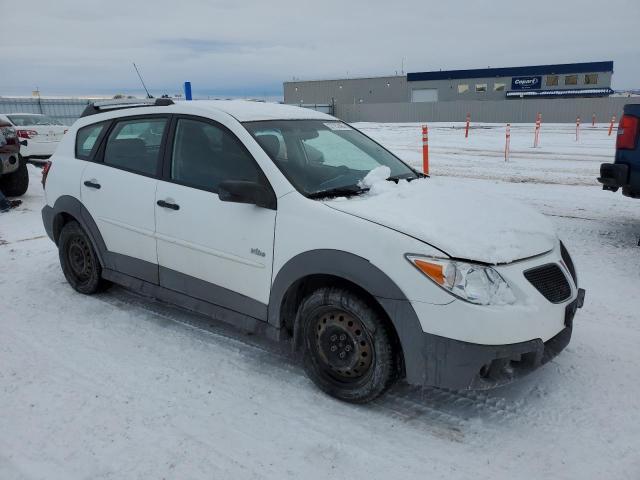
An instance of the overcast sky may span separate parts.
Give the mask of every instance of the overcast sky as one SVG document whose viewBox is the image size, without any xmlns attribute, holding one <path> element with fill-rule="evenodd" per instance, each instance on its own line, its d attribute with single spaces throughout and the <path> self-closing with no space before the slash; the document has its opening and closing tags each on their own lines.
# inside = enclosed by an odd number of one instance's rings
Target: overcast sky
<svg viewBox="0 0 640 480">
<path fill-rule="evenodd" d="M 640 88 L 640 44 L 637 33 L 640 26 L 640 0 L 541 0 L 441 1 L 320 0 L 220 1 L 210 0 L 152 1 L 118 0 L 100 1 L 30 0 L 17 8 L 16 0 L 0 0 L 3 22 L 0 31 L 0 95 L 28 95 L 38 86 L 43 95 L 113 94 L 138 91 L 140 87 L 131 62 L 136 62 L 153 94 L 180 92 L 185 79 L 193 83 L 194 95 L 281 95 L 283 81 L 296 77 L 303 79 L 384 75 L 400 72 L 403 57 L 405 72 L 610 60 L 614 61 L 613 89 Z"/>
</svg>

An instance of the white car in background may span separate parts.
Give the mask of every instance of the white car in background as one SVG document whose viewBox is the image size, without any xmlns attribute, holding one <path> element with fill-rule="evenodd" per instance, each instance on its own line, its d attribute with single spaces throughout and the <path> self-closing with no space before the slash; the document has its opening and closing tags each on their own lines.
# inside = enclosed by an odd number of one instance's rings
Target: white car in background
<svg viewBox="0 0 640 480">
<path fill-rule="evenodd" d="M 68 128 L 59 121 L 49 116 L 41 114 L 25 113 L 10 113 L 6 114 L 0 114 L 0 121 L 3 120 L 12 124 L 16 130 L 21 143 L 21 155 L 26 159 L 32 160 L 45 159 L 49 158 L 55 151 L 59 143 L 62 139 Z"/>
</svg>

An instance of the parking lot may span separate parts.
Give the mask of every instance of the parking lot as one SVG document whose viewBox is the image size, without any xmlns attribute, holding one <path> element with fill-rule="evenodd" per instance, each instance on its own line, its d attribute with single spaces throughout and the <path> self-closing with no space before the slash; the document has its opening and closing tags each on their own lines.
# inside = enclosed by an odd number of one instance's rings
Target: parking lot
<svg viewBox="0 0 640 480">
<path fill-rule="evenodd" d="M 502 194 L 533 206 L 551 219 L 575 260 L 581 285 L 587 291 L 585 307 L 576 316 L 573 338 L 567 349 L 549 364 L 516 383 L 494 390 L 476 392 L 410 388 L 402 384 L 367 407 L 337 402 L 316 389 L 284 347 L 213 324 L 205 318 L 117 288 L 89 298 L 70 289 L 59 267 L 57 249 L 44 233 L 40 212 L 44 202 L 39 169 L 30 165 L 31 182 L 22 206 L 0 218 L 0 289 L 14 307 L 2 311 L 0 327 L 0 478 L 353 478 L 353 471 L 360 478 L 558 478 L 634 478 L 640 468 L 637 444 L 640 432 L 639 342 L 640 202 L 601 190 L 596 181 L 599 163 L 612 160 L 615 139 L 607 135 L 606 126 L 584 127 L 579 142 L 575 142 L 575 125 L 544 125 L 539 149 L 532 149 L 533 125 L 513 125 L 511 159 L 503 162 L 504 125 L 476 124 L 465 141 L 461 124 L 430 124 L 431 172 L 461 191 L 470 188 Z M 359 128 L 417 167 L 421 162 L 420 124 L 357 124 Z"/>
</svg>

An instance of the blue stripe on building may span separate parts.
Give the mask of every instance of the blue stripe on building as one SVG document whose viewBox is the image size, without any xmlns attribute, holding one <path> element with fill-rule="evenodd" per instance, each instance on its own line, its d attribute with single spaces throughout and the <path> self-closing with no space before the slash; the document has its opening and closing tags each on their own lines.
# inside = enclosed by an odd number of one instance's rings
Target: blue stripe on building
<svg viewBox="0 0 640 480">
<path fill-rule="evenodd" d="M 564 64 L 530 66 L 499 68 L 473 69 L 407 73 L 407 82 L 417 81 L 446 80 L 500 77 L 534 76 L 543 75 L 553 75 L 586 73 L 613 72 L 613 61 L 605 61 L 601 62 L 591 62 Z"/>
</svg>

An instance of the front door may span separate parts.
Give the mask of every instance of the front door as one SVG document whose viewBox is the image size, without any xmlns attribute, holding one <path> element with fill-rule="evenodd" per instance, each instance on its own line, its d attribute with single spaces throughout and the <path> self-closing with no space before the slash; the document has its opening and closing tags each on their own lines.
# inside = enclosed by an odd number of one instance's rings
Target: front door
<svg viewBox="0 0 640 480">
<path fill-rule="evenodd" d="M 232 132 L 221 124 L 196 117 L 181 117 L 176 119 L 168 149 L 170 168 L 165 173 L 166 178 L 159 182 L 156 195 L 156 236 L 161 285 L 256 318 L 265 319 L 270 289 L 276 211 L 253 205 L 220 201 L 217 192 L 219 183 L 226 180 L 246 180 L 269 184 L 252 156 Z"/>
<path fill-rule="evenodd" d="M 81 199 L 96 223 L 105 243 L 111 259 L 117 270 L 147 281 L 157 282 L 157 261 L 155 231 L 155 197 L 161 160 L 162 142 L 168 123 L 168 117 L 149 116 L 124 119 L 117 121 L 109 133 L 104 148 L 103 154 L 99 155 L 96 162 L 88 162 L 83 172 L 81 184 Z"/>
</svg>

